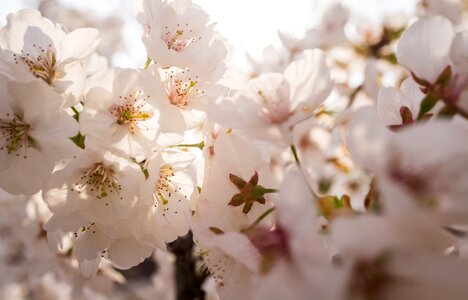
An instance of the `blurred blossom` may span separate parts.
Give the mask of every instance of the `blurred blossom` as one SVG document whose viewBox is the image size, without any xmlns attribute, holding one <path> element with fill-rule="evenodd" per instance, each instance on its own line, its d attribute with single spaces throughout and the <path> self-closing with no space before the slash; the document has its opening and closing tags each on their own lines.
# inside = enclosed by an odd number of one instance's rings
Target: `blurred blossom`
<svg viewBox="0 0 468 300">
<path fill-rule="evenodd" d="M 2 3 L 0 37 L 0 276 L 0 299 L 116 299 L 120 300 L 173 299 L 308 299 L 343 300 L 398 299 L 467 299 L 468 207 L 468 2 L 464 0 L 352 0 L 306 1 L 122 0 L 118 1 L 26 0 Z"/>
</svg>

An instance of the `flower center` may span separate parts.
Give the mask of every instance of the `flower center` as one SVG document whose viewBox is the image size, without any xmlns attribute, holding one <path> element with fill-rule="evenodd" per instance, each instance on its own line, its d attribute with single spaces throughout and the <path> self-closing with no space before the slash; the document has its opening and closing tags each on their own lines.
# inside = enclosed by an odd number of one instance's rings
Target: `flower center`
<svg viewBox="0 0 468 300">
<path fill-rule="evenodd" d="M 35 45 L 34 43 L 33 47 L 36 51 L 35 55 L 29 54 L 31 53 L 26 53 L 22 50 L 20 55 L 16 54 L 13 54 L 15 63 L 17 64 L 20 62 L 24 63 L 29 69 L 32 74 L 37 78 L 44 80 L 47 84 L 51 85 L 54 79 L 57 75 L 56 68 L 56 57 L 55 48 L 51 44 L 47 45 L 47 50 L 40 46 Z"/>
<path fill-rule="evenodd" d="M 193 78 L 189 76 L 190 69 L 180 71 L 172 70 L 166 73 L 166 91 L 168 99 L 171 104 L 180 108 L 184 108 L 185 107 L 196 98 L 205 93 L 197 88 L 198 82 L 198 75 Z"/>
<path fill-rule="evenodd" d="M 169 198 L 180 189 L 173 183 L 171 179 L 174 175 L 174 171 L 171 166 L 162 166 L 160 169 L 159 179 L 157 180 L 156 185 L 155 191 L 153 197 L 157 199 L 159 197 L 163 205 L 168 205 L 168 198 Z"/>
<path fill-rule="evenodd" d="M 34 145 L 34 141 L 28 136 L 28 132 L 31 126 L 22 121 L 20 117 L 16 116 L 12 116 L 10 113 L 6 113 L 6 118 L 0 118 L 0 141 L 4 141 L 0 145 L 0 150 L 5 150 L 9 154 L 16 153 L 16 157 L 20 154 L 15 152 L 22 148 L 26 149 Z M 24 159 L 28 156 L 24 155 Z"/>
<path fill-rule="evenodd" d="M 88 187 L 90 188 L 90 192 L 96 193 L 96 198 L 101 199 L 107 197 L 111 193 L 117 192 L 118 194 L 121 189 L 121 186 L 118 182 L 114 175 L 115 173 L 112 169 L 107 167 L 102 163 L 94 163 L 93 167 L 83 169 L 82 174 L 80 177 L 81 182 L 75 183 L 71 190 L 80 193 Z"/>
<path fill-rule="evenodd" d="M 181 26 L 181 24 L 177 24 L 177 28 L 172 32 L 166 25 L 164 28 L 165 30 L 161 37 L 167 45 L 168 49 L 171 49 L 178 53 L 182 52 L 185 49 L 197 41 L 201 39 L 201 37 L 196 37 L 192 35 L 192 30 L 188 26 L 190 25 L 186 22 L 185 26 Z"/>
<path fill-rule="evenodd" d="M 122 103 L 121 105 L 113 105 L 110 109 L 111 114 L 115 117 L 117 124 L 127 126 L 132 134 L 135 134 L 137 128 L 142 129 L 141 122 L 145 121 L 152 117 L 153 113 L 149 111 L 145 111 L 145 106 L 150 95 L 144 96 L 141 90 L 139 90 L 133 94 L 129 94 L 128 96 L 118 96 Z"/>
<path fill-rule="evenodd" d="M 289 109 L 289 103 L 285 99 L 284 95 L 281 95 L 279 91 L 274 95 L 269 95 L 260 89 L 257 93 L 258 96 L 262 105 L 261 114 L 267 118 L 271 123 L 275 124 L 279 124 L 285 122 L 292 114 Z"/>
</svg>

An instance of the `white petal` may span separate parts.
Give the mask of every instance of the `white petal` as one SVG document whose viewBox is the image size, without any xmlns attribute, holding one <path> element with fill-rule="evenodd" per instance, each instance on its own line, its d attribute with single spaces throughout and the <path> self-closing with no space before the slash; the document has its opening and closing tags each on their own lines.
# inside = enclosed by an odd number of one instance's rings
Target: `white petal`
<svg viewBox="0 0 468 300">
<path fill-rule="evenodd" d="M 363 167 L 374 171 L 377 170 L 382 162 L 382 156 L 387 138 L 391 133 L 388 129 L 384 127 L 374 110 L 369 107 L 364 107 L 356 112 L 348 128 L 346 141 L 353 158 Z"/>
<path fill-rule="evenodd" d="M 245 234 L 243 234 L 236 232 L 231 232 L 223 234 L 212 237 L 214 245 L 228 255 L 233 258 L 239 263 L 243 264 L 246 268 L 253 272 L 257 272 L 261 259 L 261 255 L 255 247 L 250 241 Z"/>
<path fill-rule="evenodd" d="M 464 31 L 456 34 L 455 38 L 454 38 L 451 50 L 451 58 L 453 63 L 453 67 L 459 72 L 464 74 L 468 74 L 468 31 Z"/>
<path fill-rule="evenodd" d="M 16 53 L 20 53 L 22 49 L 26 52 L 30 52 L 33 44 L 39 45 L 46 48 L 50 44 L 56 46 L 56 41 L 60 39 L 64 34 L 62 30 L 57 28 L 49 19 L 42 17 L 39 11 L 31 9 L 23 9 L 13 14 L 9 14 L 7 18 L 8 23 L 0 32 L 0 48 L 7 49 Z"/>
<path fill-rule="evenodd" d="M 79 262 L 79 267 L 81 275 L 86 279 L 89 279 L 95 276 L 98 270 L 101 259 L 100 255 L 94 259 L 89 260 L 85 259 Z"/>
<path fill-rule="evenodd" d="M 57 72 L 62 74 L 53 81 L 53 85 L 55 89 L 58 93 L 63 94 L 67 100 L 65 104 L 67 106 L 76 105 L 80 101 L 85 89 L 86 77 L 85 71 L 81 62 L 79 61 L 73 61 L 66 64 L 62 64 L 57 67 Z"/>
<path fill-rule="evenodd" d="M 408 78 L 404 80 L 400 88 L 401 92 L 401 99 L 402 105 L 407 106 L 410 110 L 412 114 L 414 121 L 417 117 L 420 109 L 420 105 L 422 101 L 425 96 L 421 91 L 418 85 L 412 77 L 408 77 Z"/>
<path fill-rule="evenodd" d="M 380 91 L 378 96 L 377 111 L 380 118 L 385 125 L 399 125 L 402 123 L 402 119 L 400 115 L 400 107 L 402 106 L 400 96 L 398 92 L 395 88 L 389 88 L 383 87 Z"/>
<path fill-rule="evenodd" d="M 24 158 L 22 153 L 19 157 L 14 154 L 10 154 L 13 161 L 8 168 L 1 171 L 0 174 L 0 186 L 9 193 L 17 195 L 22 194 L 31 195 L 37 193 L 52 172 L 54 167 L 54 162 L 50 161 L 48 157 L 39 151 L 33 148 L 28 148 L 26 158 Z M 19 151 L 21 154 L 21 150 L 17 150 Z"/>
<path fill-rule="evenodd" d="M 75 242 L 73 252 L 75 256 L 79 262 L 86 260 L 93 260 L 101 256 L 101 251 L 105 250 L 109 245 L 111 241 L 104 233 L 95 226 L 91 226 L 91 228 L 86 230 Z"/>
<path fill-rule="evenodd" d="M 284 76 L 289 83 L 291 88 L 291 107 L 295 108 L 299 105 L 307 105 L 312 112 L 324 101 L 331 91 L 332 87 L 332 83 L 330 78 L 330 74 L 326 62 L 326 57 L 324 52 L 315 48 L 314 50 L 308 50 L 304 52 L 304 58 L 291 63 L 285 71 Z"/>
<path fill-rule="evenodd" d="M 133 237 L 129 237 L 124 239 L 120 239 L 117 241 L 112 243 L 108 252 L 108 257 L 117 268 L 122 269 L 128 269 L 139 264 L 146 258 L 150 256 L 154 249 L 152 246 L 142 243 L 138 241 Z"/>
<path fill-rule="evenodd" d="M 449 64 L 449 55 L 454 33 L 452 25 L 447 19 L 438 16 L 431 17 L 419 20 L 412 24 L 402 35 L 397 47 L 397 54 L 398 62 L 413 72 L 419 77 L 428 81 L 433 84 L 438 77 Z"/>
<path fill-rule="evenodd" d="M 65 61 L 69 59 L 81 59 L 86 57 L 93 53 L 96 49 L 100 41 L 98 37 L 99 33 L 97 29 L 89 28 L 79 28 L 69 33 L 65 36 L 61 42 L 61 54 L 60 60 Z"/>
<path fill-rule="evenodd" d="M 32 126 L 35 123 L 52 123 L 56 120 L 44 118 L 44 114 L 47 114 L 51 112 L 58 113 L 63 104 L 63 99 L 52 89 L 42 81 L 36 81 L 28 83 L 20 83 L 16 82 L 10 82 L 8 86 L 8 91 L 14 99 L 14 106 L 19 109 L 24 115 L 23 120 Z"/>
</svg>

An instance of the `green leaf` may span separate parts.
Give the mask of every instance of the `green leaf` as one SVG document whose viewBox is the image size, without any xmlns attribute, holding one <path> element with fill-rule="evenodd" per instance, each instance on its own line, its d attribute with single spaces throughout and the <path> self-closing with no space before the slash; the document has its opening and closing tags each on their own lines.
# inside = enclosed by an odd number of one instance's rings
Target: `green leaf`
<svg viewBox="0 0 468 300">
<path fill-rule="evenodd" d="M 433 108 L 439 99 L 438 98 L 436 95 L 429 93 L 422 101 L 420 105 L 420 110 L 418 115 L 417 120 L 421 120 L 425 115 L 427 113 Z"/>
</svg>

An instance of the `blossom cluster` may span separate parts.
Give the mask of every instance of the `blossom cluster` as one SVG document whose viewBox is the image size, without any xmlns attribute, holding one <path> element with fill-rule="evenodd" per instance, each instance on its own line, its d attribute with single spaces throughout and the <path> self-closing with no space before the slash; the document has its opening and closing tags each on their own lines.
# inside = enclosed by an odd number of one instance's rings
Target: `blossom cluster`
<svg viewBox="0 0 468 300">
<path fill-rule="evenodd" d="M 199 258 L 199 271 L 207 276 L 203 286 L 207 299 L 467 299 L 468 198 L 468 33 L 461 2 L 444 0 L 422 1 L 418 18 L 384 21 L 378 27 L 360 23 L 353 38 L 344 31 L 351 22 L 351 10 L 336 2 L 328 6 L 319 22 L 299 37 L 281 33 L 282 48 L 266 47 L 263 61 L 250 58 L 251 73 L 238 75 L 229 59 L 230 47 L 202 7 L 189 0 L 132 0 L 133 12 L 141 27 L 148 61 L 139 69 L 109 67 L 106 57 L 112 45 L 100 46 L 101 35 L 96 28 L 77 28 L 71 31 L 30 8 L 10 14 L 0 31 L 0 204 L 0 261 L 7 279 L 0 279 L 0 298 L 75 299 L 94 299 L 111 295 L 113 282 L 121 284 L 126 280 L 114 269 L 129 270 L 151 257 L 158 262 L 158 274 L 140 298 L 174 299 L 176 290 L 174 259 L 167 245 L 189 234 L 197 249 L 189 254 Z M 27 265 L 36 267 L 24 274 Z"/>
</svg>

